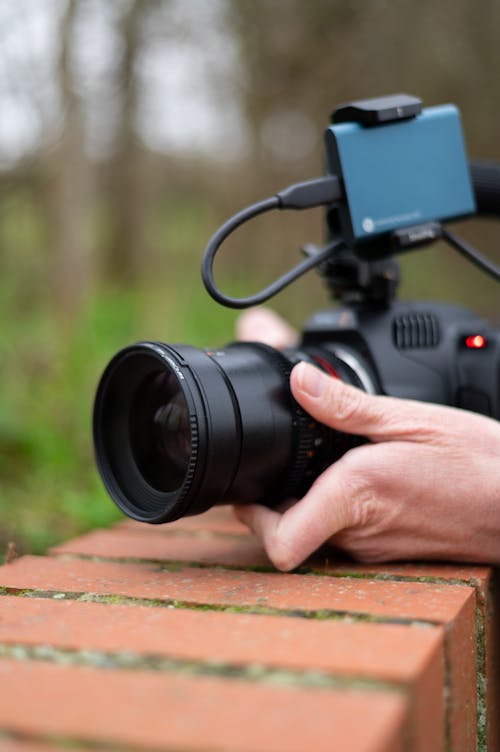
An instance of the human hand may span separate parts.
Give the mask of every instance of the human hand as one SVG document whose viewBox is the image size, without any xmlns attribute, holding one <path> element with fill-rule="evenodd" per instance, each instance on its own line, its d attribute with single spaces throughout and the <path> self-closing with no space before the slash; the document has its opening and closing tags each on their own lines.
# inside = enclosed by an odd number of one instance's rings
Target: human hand
<svg viewBox="0 0 500 752">
<path fill-rule="evenodd" d="M 459 409 L 382 396 L 372 396 L 332 378 L 307 363 L 301 363 L 292 370 L 291 389 L 296 401 L 317 420 L 337 430 L 365 436 L 372 442 L 350 450 L 321 475 L 302 499 L 279 510 L 253 505 L 236 507 L 238 517 L 256 532 L 274 565 L 285 571 L 293 569 L 327 540 L 363 561 L 376 562 L 399 559 L 437 559 L 500 563 L 500 422 Z M 265 340 L 272 345 L 271 322 L 268 318 Z M 248 333 L 252 317 L 249 311 L 246 325 Z"/>
<path fill-rule="evenodd" d="M 263 307 L 249 309 L 240 314 L 236 322 L 236 336 L 239 341 L 258 341 L 276 348 L 280 349 L 297 344 L 298 340 L 298 333 L 285 321 L 277 314 L 271 310 Z"/>
</svg>

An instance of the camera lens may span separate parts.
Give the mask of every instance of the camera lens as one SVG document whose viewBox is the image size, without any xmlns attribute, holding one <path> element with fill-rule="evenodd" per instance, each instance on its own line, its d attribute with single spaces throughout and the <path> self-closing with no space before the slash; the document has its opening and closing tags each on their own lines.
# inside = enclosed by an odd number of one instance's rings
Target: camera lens
<svg viewBox="0 0 500 752">
<path fill-rule="evenodd" d="M 301 359 L 308 360 L 352 383 L 358 383 L 354 371 L 332 352 L 324 349 L 280 352 L 260 343 L 234 343 L 221 350 L 207 352 L 190 346 L 143 342 L 123 349 L 111 360 L 104 372 L 97 391 L 94 410 L 94 441 L 97 464 L 105 485 L 112 498 L 125 513 L 140 521 L 159 523 L 202 512 L 217 503 L 260 503 L 273 506 L 290 497 L 300 497 L 324 468 L 355 443 L 353 439 L 318 424 L 302 411 L 290 394 L 289 377 L 293 365 Z"/>
<path fill-rule="evenodd" d="M 148 375 L 138 387 L 132 403 L 130 417 L 130 435 L 132 454 L 140 472 L 149 485 L 163 491 L 173 491 L 181 486 L 187 470 L 191 453 L 191 438 L 188 405 L 177 380 L 172 372 L 159 370 Z"/>
<path fill-rule="evenodd" d="M 138 520 L 151 521 L 178 510 L 181 516 L 184 511 L 185 490 L 192 482 L 198 463 L 196 451 L 197 426 L 194 418 L 201 407 L 192 400 L 191 391 L 184 386 L 181 370 L 168 349 L 163 349 L 152 343 L 139 343 L 118 353 L 110 362 L 103 375 L 97 392 L 94 411 L 94 441 L 97 464 L 105 485 L 114 501 L 128 514 Z"/>
</svg>

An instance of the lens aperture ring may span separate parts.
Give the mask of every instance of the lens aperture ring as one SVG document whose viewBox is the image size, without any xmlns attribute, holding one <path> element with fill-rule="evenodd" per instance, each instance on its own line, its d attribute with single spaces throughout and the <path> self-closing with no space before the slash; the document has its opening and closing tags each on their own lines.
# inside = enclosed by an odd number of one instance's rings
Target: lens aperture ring
<svg viewBox="0 0 500 752">
<path fill-rule="evenodd" d="M 292 434 L 293 438 L 286 477 L 281 477 L 277 485 L 261 503 L 275 504 L 277 492 L 283 500 L 289 498 L 296 498 L 302 495 L 309 462 L 314 451 L 314 445 L 317 435 L 317 424 L 312 417 L 303 410 L 293 397 L 290 390 L 290 378 L 291 372 L 296 363 L 290 359 L 282 352 L 262 343 L 252 343 L 252 346 L 261 350 L 267 359 L 275 365 L 282 378 L 284 389 L 289 396 L 292 419 Z"/>
</svg>

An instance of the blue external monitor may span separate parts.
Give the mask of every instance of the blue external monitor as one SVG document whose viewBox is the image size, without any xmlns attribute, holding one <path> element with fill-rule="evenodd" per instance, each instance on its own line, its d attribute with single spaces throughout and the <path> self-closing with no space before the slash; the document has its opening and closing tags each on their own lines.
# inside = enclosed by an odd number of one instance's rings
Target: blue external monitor
<svg viewBox="0 0 500 752">
<path fill-rule="evenodd" d="M 339 209 L 342 234 L 353 245 L 396 230 L 435 221 L 448 221 L 475 213 L 475 202 L 458 109 L 453 104 L 424 109 L 415 117 L 368 127 L 356 122 L 342 122 L 330 126 L 325 133 L 328 172 L 342 177 L 346 200 Z"/>
</svg>

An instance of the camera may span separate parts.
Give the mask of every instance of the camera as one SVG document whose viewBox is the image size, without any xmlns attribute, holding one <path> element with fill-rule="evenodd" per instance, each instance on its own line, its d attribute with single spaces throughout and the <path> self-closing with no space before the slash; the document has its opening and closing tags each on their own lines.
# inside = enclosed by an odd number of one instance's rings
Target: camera
<svg viewBox="0 0 500 752">
<path fill-rule="evenodd" d="M 325 136 L 327 173 L 321 178 L 294 185 L 238 213 L 218 229 L 206 248 L 202 268 L 203 282 L 212 296 L 223 304 L 241 308 L 263 302 L 310 269 L 317 266 L 338 306 L 314 314 L 304 328 L 299 346 L 280 351 L 258 342 L 236 342 L 219 349 L 201 350 L 191 346 L 145 341 L 124 348 L 111 359 L 100 380 L 94 406 L 93 431 L 97 466 L 110 496 L 127 515 L 143 522 L 160 523 L 203 512 L 217 503 L 258 503 L 274 507 L 288 498 L 300 498 L 328 465 L 367 439 L 341 433 L 316 422 L 297 405 L 290 392 L 289 377 L 295 363 L 308 361 L 332 376 L 368 392 L 449 405 L 500 418 L 500 330 L 464 308 L 445 304 L 396 301 L 399 272 L 394 254 L 425 245 L 441 237 L 498 281 L 499 269 L 449 230 L 443 223 L 472 215 L 500 213 L 500 166 L 467 162 L 459 112 L 453 105 L 425 108 L 417 98 L 402 94 L 345 104 L 335 110 Z M 266 211 L 303 209 L 323 205 L 326 211 L 327 242 L 324 248 L 304 246 L 304 260 L 259 294 L 243 299 L 229 298 L 215 286 L 212 264 L 223 240 L 244 222 Z"/>
</svg>

